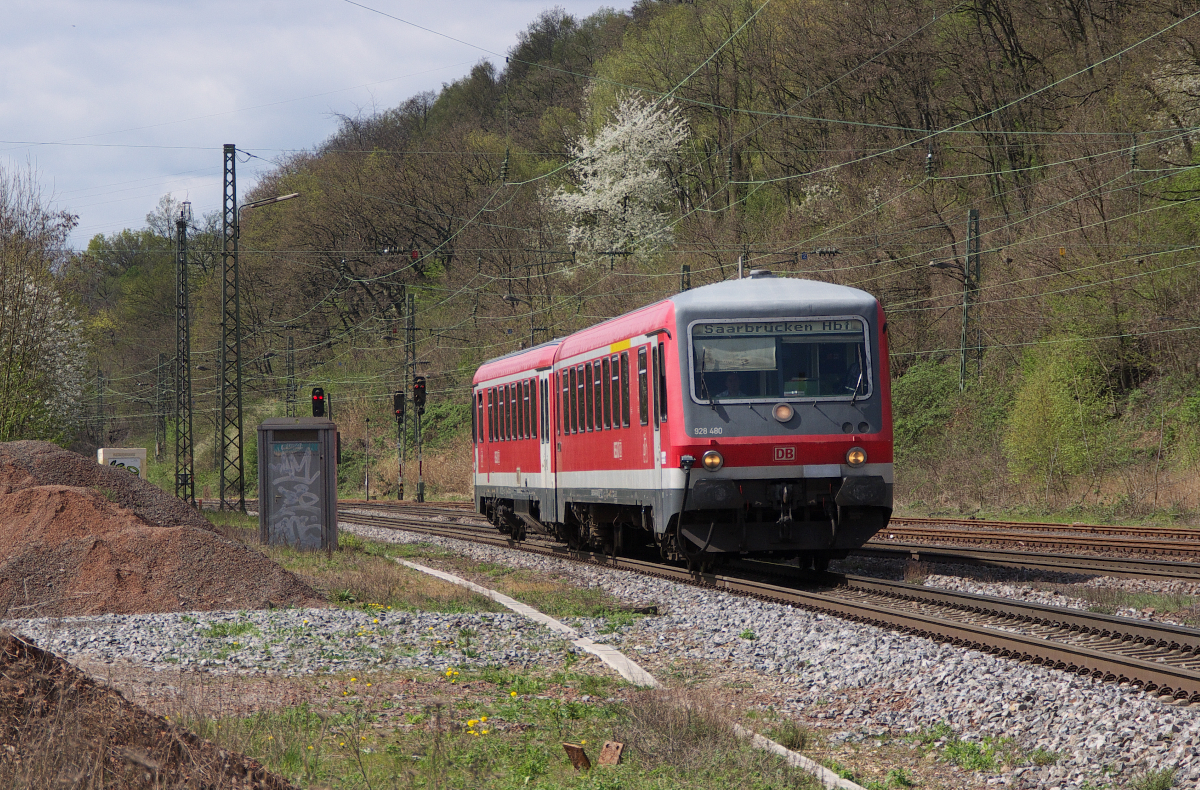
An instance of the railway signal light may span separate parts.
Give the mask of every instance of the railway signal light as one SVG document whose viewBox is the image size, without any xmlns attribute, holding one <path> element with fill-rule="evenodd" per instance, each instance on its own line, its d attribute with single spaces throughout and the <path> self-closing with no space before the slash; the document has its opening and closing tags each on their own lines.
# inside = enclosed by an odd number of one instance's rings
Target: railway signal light
<svg viewBox="0 0 1200 790">
<path fill-rule="evenodd" d="M 420 253 L 419 249 L 412 249 L 410 252 L 410 259 L 414 262 L 418 261 L 420 257 Z"/>
<path fill-rule="evenodd" d="M 323 388 L 317 387 L 312 389 L 312 415 L 315 417 L 324 417 L 326 413 L 326 409 L 325 396 Z"/>
<path fill-rule="evenodd" d="M 423 415 L 425 410 L 426 400 L 426 380 L 424 376 L 415 376 L 413 382 L 413 397 L 414 407 L 418 415 Z"/>
<path fill-rule="evenodd" d="M 400 391 L 395 391 L 393 397 L 393 406 L 395 418 L 399 421 L 403 421 L 405 416 L 406 397 L 404 392 Z"/>
</svg>

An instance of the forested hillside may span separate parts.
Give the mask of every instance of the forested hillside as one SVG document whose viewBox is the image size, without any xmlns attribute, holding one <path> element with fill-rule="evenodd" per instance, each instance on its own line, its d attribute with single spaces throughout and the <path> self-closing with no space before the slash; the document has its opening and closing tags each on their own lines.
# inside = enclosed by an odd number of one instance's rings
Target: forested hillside
<svg viewBox="0 0 1200 790">
<path fill-rule="evenodd" d="M 447 466 L 442 491 L 453 491 L 468 462 L 449 460 L 461 431 L 470 373 L 485 358 L 571 331 L 680 290 L 684 266 L 694 287 L 736 275 L 737 264 L 860 287 L 880 297 L 889 315 L 898 447 L 898 499 L 918 509 L 966 511 L 1024 508 L 1127 517 L 1162 511 L 1193 519 L 1200 508 L 1200 392 L 1196 125 L 1200 119 L 1200 6 L 1196 2 L 980 0 L 959 3 L 922 0 L 700 0 L 638 3 L 630 13 L 603 11 L 583 20 L 550 10 L 532 22 L 500 71 L 483 62 L 454 83 L 376 114 L 343 118 L 336 135 L 278 163 L 243 200 L 299 191 L 302 199 L 246 213 L 241 238 L 249 425 L 283 409 L 285 348 L 293 338 L 300 387 L 325 386 L 346 436 L 362 437 L 363 417 L 390 435 L 390 392 L 402 386 L 403 294 L 415 295 L 419 371 L 430 379 L 430 439 Z M 61 269 L 77 299 L 94 362 L 105 374 L 105 430 L 145 436 L 154 429 L 150 398 L 161 359 L 174 354 L 173 202 L 168 197 L 141 228 L 99 238 Z M 192 239 L 198 443 L 212 442 L 219 321 L 219 224 L 209 217 Z M 978 257 L 968 257 L 968 211 L 978 211 Z M 77 441 L 100 442 L 94 409 Z M 381 459 L 396 439 L 380 435 L 376 452 Z M 964 291 L 973 305 L 964 329 Z"/>
</svg>

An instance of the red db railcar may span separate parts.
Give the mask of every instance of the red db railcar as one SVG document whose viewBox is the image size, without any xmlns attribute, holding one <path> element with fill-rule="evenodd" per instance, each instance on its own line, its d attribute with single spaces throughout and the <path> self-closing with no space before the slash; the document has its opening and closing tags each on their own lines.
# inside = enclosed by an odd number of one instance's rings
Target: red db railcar
<svg viewBox="0 0 1200 790">
<path fill-rule="evenodd" d="M 749 277 L 690 290 L 563 338 L 489 361 L 480 367 L 473 380 L 476 506 L 503 532 L 521 540 L 529 531 L 549 535 L 577 547 L 618 553 L 653 544 L 664 558 L 703 568 L 732 555 L 795 557 L 819 569 L 865 542 L 888 522 L 892 507 L 893 457 L 886 321 L 877 299 L 853 288 L 756 272 Z"/>
</svg>

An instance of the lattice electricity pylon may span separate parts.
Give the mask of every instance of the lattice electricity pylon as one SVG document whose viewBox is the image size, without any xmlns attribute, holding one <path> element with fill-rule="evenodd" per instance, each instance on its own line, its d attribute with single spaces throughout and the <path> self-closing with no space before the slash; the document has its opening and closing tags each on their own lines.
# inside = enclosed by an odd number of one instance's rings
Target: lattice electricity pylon
<svg viewBox="0 0 1200 790">
<path fill-rule="evenodd" d="M 187 262 L 187 209 L 185 208 L 176 222 L 177 240 L 176 268 L 177 272 L 177 347 L 175 359 L 175 495 L 191 505 L 195 503 L 194 457 L 192 425 L 193 404 L 191 380 L 189 294 Z"/>
<path fill-rule="evenodd" d="M 220 509 L 230 508 L 245 512 L 244 472 L 242 430 L 242 377 L 241 354 L 240 287 L 238 263 L 238 224 L 235 169 L 236 161 L 236 146 L 227 143 L 224 147 L 224 191 L 222 225 L 222 252 L 223 268 L 222 295 L 222 339 L 220 347 L 221 376 L 219 413 L 220 455 Z"/>
<path fill-rule="evenodd" d="M 286 416 L 291 417 L 296 417 L 297 395 L 297 390 L 295 376 L 295 364 L 294 341 L 293 335 L 289 334 L 287 338 L 286 369 L 287 374 L 286 395 Z"/>
</svg>

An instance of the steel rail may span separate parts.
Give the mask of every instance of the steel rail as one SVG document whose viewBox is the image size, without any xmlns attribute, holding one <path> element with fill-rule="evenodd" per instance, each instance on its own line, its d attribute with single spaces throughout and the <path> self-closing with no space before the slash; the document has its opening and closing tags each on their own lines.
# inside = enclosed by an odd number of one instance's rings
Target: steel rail
<svg viewBox="0 0 1200 790">
<path fill-rule="evenodd" d="M 482 523 L 462 524 L 433 523 L 407 514 L 371 515 L 360 512 L 345 515 L 363 524 L 451 537 L 609 567 L 773 601 L 893 629 L 965 647 L 1109 681 L 1126 683 L 1176 699 L 1200 703 L 1200 630 L 1005 599 L 924 588 L 862 577 L 823 575 L 824 589 L 802 589 L 762 580 L 713 574 L 694 574 L 684 569 L 645 561 L 571 550 L 560 545 L 519 543 L 509 540 Z"/>
<path fill-rule="evenodd" d="M 1053 554 L 1000 549 L 979 549 L 898 542 L 872 541 L 853 551 L 852 555 L 948 564 L 977 565 L 987 567 L 1001 567 L 1135 578 L 1194 581 L 1200 581 L 1200 564 L 1156 559 Z"/>
<path fill-rule="evenodd" d="M 1200 557 L 1200 541 L 1169 541 L 1088 535 L 1062 534 L 1045 535 L 1011 530 L 1006 531 L 992 530 L 971 531 L 936 528 L 914 528 L 890 525 L 878 533 L 871 543 L 886 544 L 894 540 L 912 543 L 1019 545 L 1028 549 L 1065 548 L 1088 551 L 1109 551 L 1133 554 Z"/>
<path fill-rule="evenodd" d="M 1104 525 L 1079 523 L 1015 522 L 966 518 L 962 519 L 943 518 L 907 517 L 892 515 L 890 526 L 895 527 L 968 528 L 973 531 L 998 530 L 1033 532 L 1055 532 L 1091 535 L 1118 536 L 1172 540 L 1200 541 L 1200 529 L 1183 527 L 1145 527 L 1129 525 Z"/>
</svg>

